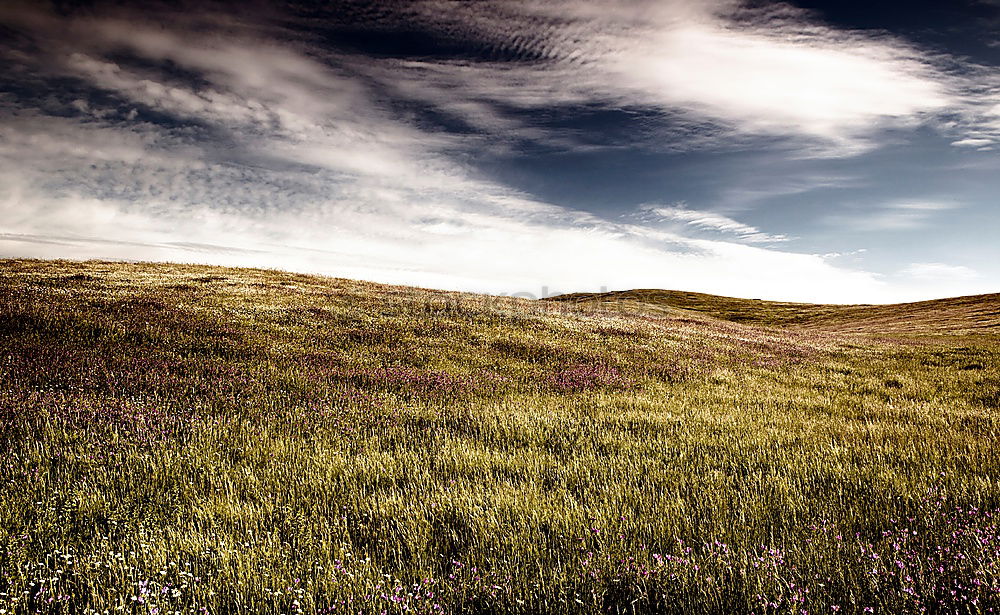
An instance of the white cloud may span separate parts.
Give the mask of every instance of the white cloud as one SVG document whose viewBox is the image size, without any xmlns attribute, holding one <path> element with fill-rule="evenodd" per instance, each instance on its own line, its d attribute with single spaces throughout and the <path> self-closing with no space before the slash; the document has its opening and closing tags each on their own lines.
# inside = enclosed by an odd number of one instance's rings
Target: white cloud
<svg viewBox="0 0 1000 615">
<path fill-rule="evenodd" d="M 127 204 L 68 195 L 56 201 L 46 196 L 44 207 L 23 193 L 12 199 L 9 194 L 0 195 L 0 216 L 28 208 L 37 214 L 8 227 L 9 233 L 0 237 L 0 249 L 7 254 L 50 257 L 152 259 L 273 267 L 406 284 L 499 293 L 538 292 L 544 285 L 568 291 L 657 286 L 745 296 L 828 301 L 890 300 L 895 295 L 871 274 L 832 267 L 821 258 L 729 243 L 647 235 L 645 230 L 597 223 L 587 229 L 577 220 L 537 222 L 497 215 L 457 218 L 462 226 L 447 233 L 428 232 L 412 222 L 423 211 L 391 210 L 352 212 L 331 203 L 316 210 L 262 214 L 218 213 L 209 209 L 161 210 L 154 214 L 133 211 Z M 378 231 L 359 232 L 359 227 Z"/>
<path fill-rule="evenodd" d="M 943 213 L 960 207 L 959 203 L 948 201 L 920 200 L 905 200 L 872 205 L 863 211 L 845 214 L 835 214 L 825 217 L 828 224 L 869 232 L 904 231 L 925 228 Z"/>
<path fill-rule="evenodd" d="M 528 108 L 592 104 L 657 110 L 671 119 L 670 131 L 657 134 L 664 147 L 691 147 L 757 135 L 794 137 L 817 153 L 852 154 L 877 145 L 883 130 L 932 120 L 945 113 L 963 116 L 951 126 L 956 146 L 983 147 L 1000 133 L 1000 86 L 994 71 L 965 64 L 966 77 L 957 77 L 953 62 L 883 33 L 841 30 L 822 24 L 811 13 L 780 4 L 752 8 L 737 0 L 622 0 L 612 10 L 597 0 L 508 1 L 467 3 L 450 0 L 413 0 L 390 9 L 332 12 L 330 19 L 360 19 L 363 27 L 420 27 L 503 56 L 506 60 L 489 62 L 375 59 L 314 49 L 308 55 L 273 39 L 258 25 L 219 15 L 186 18 L 211 21 L 169 28 L 141 25 L 135 15 L 63 20 L 43 12 L 0 7 L 0 22 L 47 33 L 80 47 L 64 64 L 113 89 L 128 90 L 137 100 L 177 112 L 215 114 L 234 122 L 276 123 L 297 134 L 309 133 L 309 117 L 327 106 L 350 106 L 364 96 L 364 86 L 346 77 L 330 88 L 331 68 L 320 63 L 325 57 L 354 74 L 362 74 L 396 95 L 428 103 L 483 130 L 494 139 L 523 138 L 565 147 L 581 146 L 573 132 L 546 130 L 503 111 L 512 107 Z M 148 58 L 166 59 L 201 72 L 219 87 L 196 91 L 123 72 L 123 68 L 87 53 L 123 49 Z M 66 56 L 64 50 L 52 49 L 50 60 Z M 203 36 L 206 28 L 222 36 Z"/>
<path fill-rule="evenodd" d="M 928 65 L 901 44 L 816 28 L 795 32 L 801 25 L 793 23 L 744 28 L 721 21 L 691 22 L 681 25 L 665 25 L 670 16 L 663 16 L 660 26 L 626 48 L 610 68 L 629 87 L 642 91 L 665 106 L 688 108 L 731 123 L 746 131 L 767 134 L 801 134 L 835 142 L 866 138 L 882 122 L 894 119 L 912 119 L 948 105 L 948 97 Z"/>
<path fill-rule="evenodd" d="M 901 270 L 900 275 L 922 281 L 941 281 L 956 282 L 974 280 L 980 277 L 979 273 L 966 266 L 935 263 L 914 263 Z"/>
<path fill-rule="evenodd" d="M 879 132 L 887 127 L 915 124 L 957 104 L 954 80 L 937 67 L 935 59 L 901 40 L 883 35 L 838 30 L 813 21 L 809 14 L 781 5 L 751 10 L 732 0 L 630 0 L 616 4 L 613 11 L 597 1 L 563 0 L 541 3 L 526 0 L 489 5 L 417 0 L 409 5 L 411 17 L 446 34 L 458 33 L 520 58 L 521 62 L 470 63 L 422 61 L 370 67 L 372 73 L 394 83 L 398 91 L 431 102 L 475 124 L 496 124 L 505 120 L 497 112 L 486 113 L 482 102 L 527 107 L 595 103 L 648 107 L 692 123 L 711 121 L 731 139 L 739 135 L 772 135 L 797 137 L 829 153 L 857 152 L 871 146 Z M 463 107 L 461 101 L 479 101 L 474 107 Z M 672 138 L 679 141 L 689 136 L 686 130 Z"/>
<path fill-rule="evenodd" d="M 843 252 L 831 252 L 819 255 L 825 259 L 834 259 L 858 257 L 868 252 L 867 248 L 859 248 L 859 249 Z"/>
<path fill-rule="evenodd" d="M 963 119 L 953 128 L 953 132 L 957 132 L 962 137 L 952 142 L 952 146 L 972 148 L 982 151 L 993 151 L 1000 143 L 1000 101 L 1000 93 L 996 92 L 991 97 L 991 101 L 986 104 L 976 100 L 970 101 L 963 110 Z"/>
<path fill-rule="evenodd" d="M 977 294 L 996 293 L 996 287 L 978 271 L 967 266 L 935 262 L 922 262 L 911 264 L 898 271 L 891 281 L 893 285 L 900 289 L 903 295 L 915 299 L 942 298 Z"/>
<path fill-rule="evenodd" d="M 977 137 L 979 138 L 967 137 L 952 142 L 951 145 L 958 147 L 968 147 L 985 150 L 988 149 L 995 144 L 995 140 L 991 138 Z"/>
<path fill-rule="evenodd" d="M 132 182 L 123 196 L 91 196 L 79 191 L 83 152 L 60 145 L 58 157 L 0 149 L 0 157 L 9 162 L 17 156 L 32 173 L 20 173 L 7 164 L 0 178 L 0 216 L 5 222 L 0 248 L 8 256 L 148 259 L 275 267 L 407 284 L 491 292 L 535 292 L 544 285 L 572 291 L 607 287 L 659 286 L 738 295 L 834 301 L 892 298 L 891 290 L 870 274 L 830 266 L 819 257 L 748 247 L 720 241 L 700 241 L 639 226 L 610 223 L 586 214 L 549 205 L 451 168 L 419 167 L 419 160 L 408 160 L 410 171 L 401 177 L 324 175 L 309 171 L 297 176 L 285 172 L 265 174 L 250 181 L 241 169 L 194 161 L 191 166 L 137 165 L 131 152 L 107 163 L 109 175 L 119 182 Z M 113 141 L 120 135 L 112 126 L 90 127 L 93 142 Z M 299 202 L 285 193 L 289 184 L 305 192 Z M 419 182 L 414 173 L 426 174 Z"/>
<path fill-rule="evenodd" d="M 769 243 L 787 241 L 788 237 L 781 235 L 774 235 L 763 232 L 757 228 L 737 221 L 733 219 L 714 212 L 693 210 L 687 208 L 683 206 L 670 206 L 668 207 L 649 207 L 647 210 L 664 220 L 680 222 L 685 225 L 699 229 L 734 235 L 740 240 L 752 243 Z"/>
<path fill-rule="evenodd" d="M 944 211 L 957 208 L 959 205 L 953 202 L 918 200 L 906 200 L 889 203 L 885 207 L 888 209 L 906 211 L 925 212 Z"/>
</svg>

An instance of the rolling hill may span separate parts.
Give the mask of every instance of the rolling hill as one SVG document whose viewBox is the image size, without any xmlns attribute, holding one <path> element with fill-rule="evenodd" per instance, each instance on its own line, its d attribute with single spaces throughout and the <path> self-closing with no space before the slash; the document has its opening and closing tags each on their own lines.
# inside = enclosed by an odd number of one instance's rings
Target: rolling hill
<svg viewBox="0 0 1000 615">
<path fill-rule="evenodd" d="M 788 326 L 838 331 L 927 335 L 942 334 L 995 334 L 1000 332 L 1000 293 L 888 305 L 830 305 L 768 301 L 756 299 L 742 299 L 690 292 L 645 289 L 602 293 L 578 293 L 552 297 L 551 301 L 603 307 L 622 306 L 637 309 L 662 309 L 705 314 L 722 320 L 769 326 Z"/>
<path fill-rule="evenodd" d="M 1000 606 L 1000 346 L 995 338 L 997 295 L 893 306 L 816 306 L 759 302 L 666 291 L 646 291 L 534 301 L 401 287 L 275 271 L 182 265 L 0 260 L 0 540 L 0 613 L 468 613 L 573 614 L 638 613 L 985 613 Z"/>
</svg>

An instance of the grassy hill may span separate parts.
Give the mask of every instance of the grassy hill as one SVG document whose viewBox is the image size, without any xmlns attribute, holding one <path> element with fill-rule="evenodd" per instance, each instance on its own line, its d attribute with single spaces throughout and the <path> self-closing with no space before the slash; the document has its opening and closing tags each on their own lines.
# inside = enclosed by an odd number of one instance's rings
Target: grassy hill
<svg viewBox="0 0 1000 615">
<path fill-rule="evenodd" d="M 621 306 L 632 309 L 653 308 L 697 312 L 728 321 L 775 326 L 790 326 L 838 331 L 849 331 L 875 334 L 885 332 L 923 336 L 966 333 L 992 335 L 1000 334 L 1000 294 L 981 295 L 890 305 L 830 305 L 782 302 L 724 297 L 700 293 L 663 290 L 632 290 L 606 293 L 577 293 L 552 297 L 551 301 L 606 307 Z"/>
<path fill-rule="evenodd" d="M 271 271 L 171 265 L 0 261 L 0 520 L 0 613 L 61 613 L 975 613 L 1000 608 L 1000 448 L 1000 349 L 995 336 L 997 295 L 876 308 L 777 304 L 659 291 L 532 301 L 408 288 Z"/>
</svg>

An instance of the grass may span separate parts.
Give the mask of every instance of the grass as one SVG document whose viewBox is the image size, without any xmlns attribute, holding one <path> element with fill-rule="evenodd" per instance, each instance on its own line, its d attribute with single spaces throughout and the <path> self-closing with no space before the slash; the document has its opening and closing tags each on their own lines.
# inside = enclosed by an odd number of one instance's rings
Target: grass
<svg viewBox="0 0 1000 615">
<path fill-rule="evenodd" d="M 884 307 L 775 305 L 701 296 L 683 305 L 659 292 L 535 301 L 440 292 L 270 271 L 173 265 L 0 261 L 0 519 L 0 612 L 13 613 L 915 613 L 986 613 L 1000 610 L 1000 449 L 1000 348 L 996 335 L 998 296 Z"/>
<path fill-rule="evenodd" d="M 1000 294 L 970 296 L 892 305 L 824 305 L 730 298 L 699 293 L 662 290 L 632 290 L 601 293 L 578 293 L 553 297 L 554 301 L 610 307 L 618 306 L 665 311 L 702 313 L 723 320 L 768 326 L 794 325 L 800 328 L 816 328 L 821 330 L 866 333 L 888 332 L 922 338 L 941 335 L 967 334 L 990 337 L 995 341 L 1000 333 Z"/>
</svg>

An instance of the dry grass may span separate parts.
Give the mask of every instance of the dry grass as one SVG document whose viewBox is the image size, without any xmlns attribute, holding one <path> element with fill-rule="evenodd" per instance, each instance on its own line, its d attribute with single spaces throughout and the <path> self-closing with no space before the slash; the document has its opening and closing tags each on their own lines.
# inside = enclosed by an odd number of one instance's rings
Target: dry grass
<svg viewBox="0 0 1000 615">
<path fill-rule="evenodd" d="M 996 340 L 967 316 L 994 323 L 996 297 L 883 308 L 778 307 L 748 323 L 755 304 L 703 297 L 683 309 L 647 295 L 627 302 L 536 302 L 406 288 L 269 271 L 170 265 L 5 261 L 0 262 L 0 440 L 7 453 L 0 469 L 0 610 L 22 613 L 116 612 L 308 613 L 667 613 L 990 612 L 998 603 L 998 535 L 993 511 L 1000 505 L 1000 452 L 997 448 L 1000 372 Z"/>
<path fill-rule="evenodd" d="M 893 305 L 825 305 L 730 298 L 698 293 L 660 290 L 633 290 L 620 292 L 568 294 L 550 299 L 552 301 L 630 311 L 647 309 L 702 313 L 723 320 L 768 326 L 781 326 L 878 335 L 884 333 L 923 337 L 969 334 L 997 337 L 1000 333 L 1000 294 L 980 295 Z"/>
</svg>

